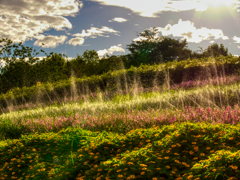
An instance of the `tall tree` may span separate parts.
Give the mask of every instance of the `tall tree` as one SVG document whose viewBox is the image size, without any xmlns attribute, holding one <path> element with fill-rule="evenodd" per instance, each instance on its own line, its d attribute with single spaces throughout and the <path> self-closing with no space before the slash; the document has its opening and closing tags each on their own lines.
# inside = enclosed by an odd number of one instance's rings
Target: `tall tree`
<svg viewBox="0 0 240 180">
<path fill-rule="evenodd" d="M 34 54 L 36 51 L 35 49 L 32 57 L 32 50 L 33 48 L 26 47 L 22 45 L 22 42 L 18 43 L 18 45 L 14 44 L 13 43 L 10 39 L 6 38 L 2 38 L 2 40 L 0 40 L 0 43 L 2 43 L 5 45 L 0 45 L 1 50 L 0 51 L 0 55 L 1 59 L 0 60 L 1 64 L 5 64 L 0 66 L 1 74 L 7 68 L 10 63 L 14 63 L 17 61 L 24 61 L 27 56 L 29 58 L 28 63 L 32 64 L 36 62 L 40 58 L 35 58 L 36 55 L 40 53 L 37 52 L 34 56 Z M 50 53 L 50 55 L 47 55 L 44 50 L 41 49 L 41 52 L 45 53 L 45 54 L 48 58 L 53 52 Z M 12 57 L 10 58 L 11 53 L 12 54 L 11 50 L 13 50 L 10 48 L 15 48 L 13 51 L 14 53 Z M 18 49 L 18 48 L 20 45 L 22 49 Z M 17 56 L 19 56 L 19 60 L 17 60 Z M 41 44 L 44 45 L 44 43 Z M 12 44 L 14 45 L 11 45 Z"/>
<path fill-rule="evenodd" d="M 66 63 L 64 57 L 63 59 L 62 54 L 53 53 L 51 57 L 48 57 L 42 64 L 41 62 L 41 66 L 44 66 L 45 68 L 44 72 L 42 72 L 45 76 L 45 81 L 47 77 L 47 81 L 52 82 L 54 82 L 62 79 L 66 79 L 68 77 L 64 72 L 64 67 Z"/>
<path fill-rule="evenodd" d="M 143 30 L 145 31 L 137 35 L 139 40 L 133 41 L 132 42 L 130 45 L 127 45 L 127 49 L 131 52 L 131 56 L 129 56 L 131 62 L 129 63 L 134 66 L 138 66 L 142 63 L 145 64 L 149 63 L 149 53 L 155 49 L 157 44 L 157 42 L 161 41 L 164 38 L 160 37 L 155 38 L 156 32 L 157 34 L 157 29 L 155 28 L 152 29 L 154 30 Z"/>
<path fill-rule="evenodd" d="M 105 58 L 101 59 L 99 64 L 99 69 L 101 69 L 101 73 L 105 72 L 112 71 L 119 70 L 125 68 L 126 60 L 124 57 L 125 56 L 119 56 L 111 55 L 113 56 L 108 56 Z"/>
<path fill-rule="evenodd" d="M 1 61 L 0 68 L 0 82 L 1 86 L 0 90 L 1 92 L 5 92 L 10 89 L 15 87 L 19 87 L 26 86 L 30 85 L 32 81 L 31 82 L 32 77 L 30 78 L 29 76 L 30 70 L 32 66 L 29 66 L 37 62 L 40 59 L 34 57 L 38 54 L 35 49 L 32 57 L 32 50 L 33 48 L 26 47 L 22 45 L 22 42 L 18 43 L 18 45 L 14 44 L 13 43 L 10 39 L 6 38 L 2 38 L 2 40 L 0 40 L 0 63 Z M 44 52 L 47 57 L 51 55 L 47 55 L 44 50 L 41 49 L 41 52 Z M 15 48 L 13 51 L 13 55 L 14 56 L 10 57 L 12 54 L 12 49 L 10 48 Z M 25 58 L 27 57 L 29 58 L 26 62 Z M 21 49 L 18 49 L 20 45 Z M 16 58 L 19 57 L 19 59 Z"/>
<path fill-rule="evenodd" d="M 9 63 L 7 70 L 5 70 L 3 74 L 1 74 L 0 78 L 0 82 L 1 86 L 0 87 L 0 91 L 4 93 L 10 89 L 16 87 L 31 86 L 33 78 L 30 76 L 31 66 L 29 63 L 22 61 L 18 61 L 14 63 L 12 62 Z"/>
<path fill-rule="evenodd" d="M 156 64 L 161 63 L 166 63 L 166 62 L 175 60 L 178 61 L 184 60 L 190 58 L 191 52 L 192 51 L 187 48 L 187 43 L 185 38 L 181 43 L 179 40 L 172 39 L 168 37 L 164 37 L 162 41 L 157 44 L 155 49 L 150 53 L 150 58 L 151 64 L 156 63 Z"/>
<path fill-rule="evenodd" d="M 168 61 L 177 60 L 181 60 L 189 58 L 191 53 L 191 50 L 187 49 L 187 43 L 184 39 L 181 43 L 179 40 L 175 40 L 167 37 L 161 36 L 157 36 L 158 30 L 158 29 L 154 27 L 153 29 L 144 31 L 138 35 L 139 39 L 140 40 L 134 41 L 129 45 L 127 45 L 127 49 L 131 52 L 131 64 L 135 66 L 139 66 L 142 62 L 144 64 L 163 63 Z"/>
<path fill-rule="evenodd" d="M 223 56 L 227 56 L 229 55 L 228 50 L 228 48 L 224 48 L 224 45 L 222 44 L 220 44 L 220 47 L 217 43 L 213 43 L 215 44 L 209 45 L 204 51 L 203 48 L 199 47 L 201 49 L 200 51 L 199 49 L 200 53 L 196 52 L 192 52 L 191 57 L 192 58 L 196 58 L 213 57 L 217 57 L 221 55 Z"/>
<path fill-rule="evenodd" d="M 205 51 L 206 52 L 204 52 L 206 56 L 211 56 L 216 57 L 221 55 L 226 56 L 228 55 L 228 48 L 224 48 L 224 45 L 222 44 L 220 44 L 220 46 L 216 43 L 213 44 L 209 46 L 208 47 Z"/>
<path fill-rule="evenodd" d="M 0 48 L 1 46 L 0 54 L 2 58 L 0 60 L 1 64 L 0 71 L 1 69 L 0 78 L 0 85 L 1 83 L 0 91 L 4 93 L 8 90 L 15 87 L 32 86 L 38 81 L 43 82 L 47 81 L 49 77 L 54 81 L 65 78 L 66 75 L 62 72 L 62 67 L 64 60 L 59 57 L 61 55 L 54 54 L 54 56 L 52 51 L 49 55 L 41 48 L 41 52 L 44 52 L 48 60 L 44 59 L 39 62 L 39 58 L 34 58 L 38 54 L 35 49 L 32 57 L 32 48 L 27 47 L 23 46 L 21 41 L 18 45 L 14 44 L 11 46 L 12 42 L 9 38 L 4 39 L 4 37 L 0 42 L 1 43 Z M 12 53 L 11 48 L 16 48 L 12 51 L 14 52 L 12 57 L 10 57 Z M 50 71 L 49 68 L 55 69 Z M 20 45 L 21 49 L 18 49 Z M 28 57 L 28 60 L 24 59 Z M 65 54 L 62 56 L 66 56 Z M 19 59 L 16 58 L 19 57 Z"/>
<path fill-rule="evenodd" d="M 67 63 L 65 65 L 66 72 L 69 78 L 70 77 L 73 75 L 72 73 L 74 73 L 75 76 L 79 78 L 85 75 L 86 68 L 84 67 L 86 67 L 86 63 L 83 59 L 83 57 L 77 54 L 77 57 L 71 60 L 72 61 L 67 61 Z"/>
<path fill-rule="evenodd" d="M 85 73 L 87 76 L 96 75 L 98 74 L 97 70 L 98 71 L 97 67 L 99 62 L 99 58 L 98 53 L 94 50 L 87 50 L 85 51 L 84 52 L 82 56 L 83 62 L 84 60 L 86 64 L 85 66 L 86 70 Z"/>
</svg>

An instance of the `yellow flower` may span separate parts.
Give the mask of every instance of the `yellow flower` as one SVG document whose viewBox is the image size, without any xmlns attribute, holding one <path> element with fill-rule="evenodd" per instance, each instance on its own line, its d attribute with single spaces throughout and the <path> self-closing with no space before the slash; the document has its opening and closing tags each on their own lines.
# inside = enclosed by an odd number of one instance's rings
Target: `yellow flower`
<svg viewBox="0 0 240 180">
<path fill-rule="evenodd" d="M 42 82 L 39 82 L 38 81 L 37 86 L 42 84 L 40 83 Z"/>
</svg>

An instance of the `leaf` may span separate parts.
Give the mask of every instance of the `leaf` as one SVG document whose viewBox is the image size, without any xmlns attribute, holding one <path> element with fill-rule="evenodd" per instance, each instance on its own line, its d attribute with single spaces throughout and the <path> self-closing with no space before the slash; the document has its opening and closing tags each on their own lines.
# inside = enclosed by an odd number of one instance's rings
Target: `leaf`
<svg viewBox="0 0 240 180">
<path fill-rule="evenodd" d="M 130 167 L 131 170 L 138 171 L 138 169 L 133 167 Z"/>
</svg>

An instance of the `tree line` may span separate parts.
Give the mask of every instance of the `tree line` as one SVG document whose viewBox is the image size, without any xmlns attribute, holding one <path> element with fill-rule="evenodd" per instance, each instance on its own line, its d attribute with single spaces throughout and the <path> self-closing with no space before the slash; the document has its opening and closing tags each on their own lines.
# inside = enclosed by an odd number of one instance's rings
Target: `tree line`
<svg viewBox="0 0 240 180">
<path fill-rule="evenodd" d="M 193 52 L 192 50 L 188 49 L 186 39 L 182 40 L 182 41 L 162 36 L 154 38 L 157 33 L 157 29 L 153 28 L 152 30 L 146 30 L 138 35 L 138 37 L 143 40 L 138 41 L 134 41 L 126 47 L 130 52 L 129 54 L 117 56 L 113 55 L 111 56 L 107 55 L 100 59 L 97 52 L 94 50 L 87 50 L 81 55 L 77 55 L 77 57 L 69 61 L 62 56 L 68 57 L 64 54 L 59 54 L 51 52 L 49 55 L 42 49 L 40 50 L 47 56 L 41 60 L 34 57 L 38 54 L 35 49 L 32 57 L 32 48 L 24 47 L 21 41 L 18 45 L 12 44 L 11 40 L 2 38 L 1 42 L 7 43 L 3 46 L 0 46 L 0 55 L 6 55 L 0 59 L 6 65 L 0 67 L 1 72 L 0 75 L 0 93 L 5 93 L 10 89 L 18 87 L 20 88 L 25 86 L 29 87 L 38 83 L 36 82 L 55 82 L 61 80 L 67 79 L 73 76 L 78 78 L 86 76 L 96 75 L 100 75 L 109 71 L 119 70 L 123 68 L 127 69 L 131 67 L 131 66 L 138 67 L 142 64 L 147 64 L 151 65 L 169 62 L 170 61 L 179 61 L 188 59 L 210 57 L 216 57 L 221 55 L 228 56 L 228 48 L 224 48 L 223 44 L 219 44 L 215 43 L 209 46 L 204 50 L 201 49 L 201 52 Z M 15 48 L 13 56 L 9 58 L 11 54 L 11 48 Z M 28 61 L 23 60 L 28 57 Z M 19 60 L 15 59 L 19 56 Z M 18 49 L 20 47 L 23 49 Z"/>
</svg>

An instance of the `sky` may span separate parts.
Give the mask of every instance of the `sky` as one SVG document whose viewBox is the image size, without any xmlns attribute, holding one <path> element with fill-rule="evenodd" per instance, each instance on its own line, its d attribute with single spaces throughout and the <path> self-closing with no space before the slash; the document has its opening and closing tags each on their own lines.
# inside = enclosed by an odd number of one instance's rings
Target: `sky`
<svg viewBox="0 0 240 180">
<path fill-rule="evenodd" d="M 213 43 L 223 44 L 229 51 L 232 55 L 240 55 L 240 0 L 138 0 L 40 0 L 0 0 L 0 39 L 5 38 L 11 39 L 16 44 L 22 42 L 24 46 L 32 47 L 40 53 L 35 57 L 45 57 L 45 54 L 40 51 L 41 48 L 47 53 L 53 52 L 67 55 L 69 60 L 83 54 L 87 50 L 95 50 L 98 54 L 100 58 L 107 55 L 123 55 L 131 53 L 127 49 L 127 45 L 139 39 L 138 35 L 145 30 L 150 30 L 154 27 L 158 28 L 158 33 L 156 37 L 161 36 L 165 36 L 176 39 L 182 40 L 186 38 L 188 48 L 194 51 L 200 50 L 199 46 L 205 49 Z"/>
</svg>

